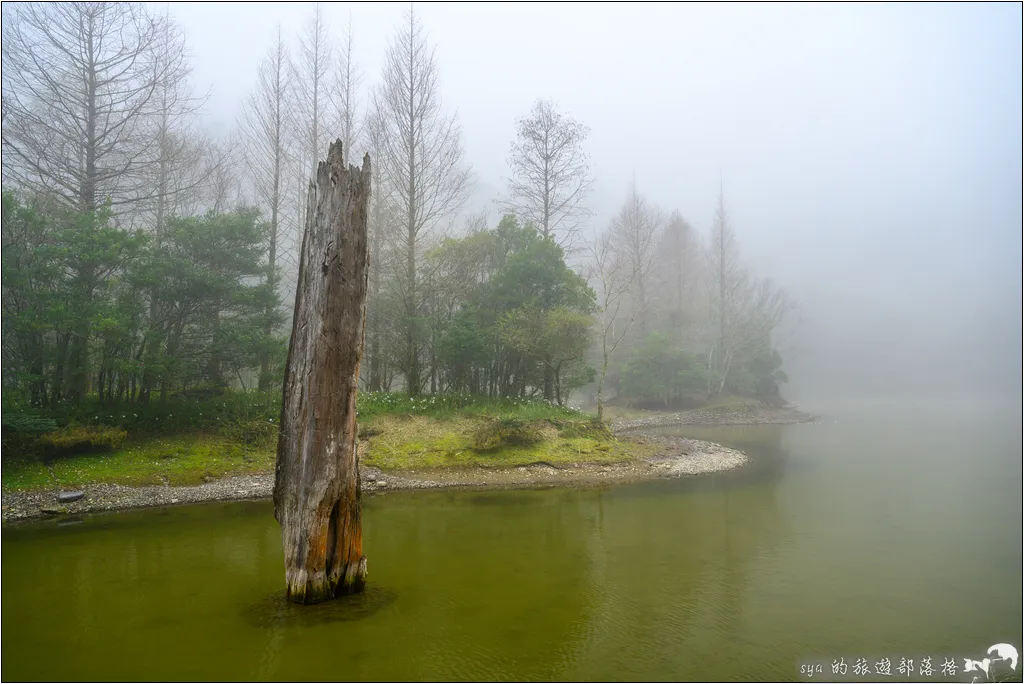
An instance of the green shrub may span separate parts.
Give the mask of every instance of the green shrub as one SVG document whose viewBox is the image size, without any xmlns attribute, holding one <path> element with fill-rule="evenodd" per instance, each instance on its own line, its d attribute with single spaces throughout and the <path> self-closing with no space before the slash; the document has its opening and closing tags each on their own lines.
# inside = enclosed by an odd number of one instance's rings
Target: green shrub
<svg viewBox="0 0 1024 684">
<path fill-rule="evenodd" d="M 620 375 L 621 394 L 634 405 L 666 408 L 672 406 L 683 408 L 703 402 L 707 395 L 708 372 L 702 360 L 684 349 L 666 335 L 652 332 L 631 354 Z"/>
<path fill-rule="evenodd" d="M 39 439 L 39 443 L 52 452 L 59 453 L 72 453 L 90 450 L 111 450 L 120 446 L 127 437 L 127 433 L 124 429 L 102 426 L 91 426 L 76 424 L 72 424 L 61 429 L 44 434 Z"/>
<path fill-rule="evenodd" d="M 359 392 L 357 409 L 360 420 L 380 415 L 422 415 L 440 418 L 445 418 L 457 415 L 497 415 L 513 417 L 528 421 L 549 418 L 571 418 L 583 415 L 578 410 L 537 398 L 521 398 L 491 397 L 461 393 L 448 393 L 410 397 L 406 394 L 397 392 Z"/>
<path fill-rule="evenodd" d="M 231 440 L 253 446 L 271 446 L 278 435 L 278 427 L 276 423 L 266 419 L 258 418 L 238 419 L 226 422 L 219 432 Z"/>
<path fill-rule="evenodd" d="M 212 430 L 221 431 L 226 423 L 259 419 L 277 422 L 281 409 L 281 392 L 272 392 L 208 390 L 200 388 L 184 393 L 171 394 L 164 402 L 155 394 L 148 404 L 125 402 L 103 405 L 92 395 L 77 405 L 62 404 L 50 410 L 49 414 L 60 425 L 76 423 L 102 425 L 122 428 L 134 435 L 176 434 L 189 431 Z"/>
<path fill-rule="evenodd" d="M 485 421 L 473 434 L 472 447 L 474 451 L 481 452 L 492 451 L 507 446 L 531 446 L 542 441 L 543 436 L 538 428 L 534 425 L 527 424 L 517 419 L 507 418 L 500 419 L 494 418 Z"/>
<path fill-rule="evenodd" d="M 601 441 L 610 440 L 614 437 L 606 422 L 595 417 L 588 420 L 555 420 L 549 421 L 558 428 L 562 437 L 567 438 L 589 438 Z"/>
<path fill-rule="evenodd" d="M 3 414 L 0 420 L 0 426 L 4 432 L 8 431 L 26 433 L 46 433 L 57 429 L 57 424 L 54 419 L 26 413 L 15 413 L 13 414 Z"/>
<path fill-rule="evenodd" d="M 27 458 L 31 459 L 35 458 L 39 448 L 38 439 L 40 434 L 52 431 L 58 427 L 55 420 L 30 413 L 17 412 L 2 415 L 0 426 L 2 430 L 2 443 L 0 443 L 4 462 L 9 463 Z"/>
</svg>

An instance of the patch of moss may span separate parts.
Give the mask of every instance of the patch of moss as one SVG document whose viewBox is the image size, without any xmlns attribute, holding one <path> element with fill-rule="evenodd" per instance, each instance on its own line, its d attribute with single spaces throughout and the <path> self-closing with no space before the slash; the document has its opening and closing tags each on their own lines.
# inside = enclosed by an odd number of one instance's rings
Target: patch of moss
<svg viewBox="0 0 1024 684">
<path fill-rule="evenodd" d="M 72 424 L 58 430 L 46 433 L 39 437 L 40 444 L 45 448 L 56 454 L 77 452 L 93 449 L 117 449 L 127 438 L 127 432 L 123 429 L 105 426 Z"/>
<path fill-rule="evenodd" d="M 452 415 L 444 417 L 403 414 L 386 414 L 360 420 L 360 457 L 363 464 L 394 470 L 531 465 L 541 461 L 557 465 L 590 462 L 621 462 L 651 454 L 657 447 L 615 439 L 604 425 L 587 417 L 547 416 L 529 419 L 519 415 Z M 4 489 L 26 489 L 84 486 L 100 482 L 135 486 L 163 484 L 190 485 L 225 476 L 273 472 L 276 454 L 273 443 L 252 445 L 217 433 L 201 432 L 162 437 L 134 437 L 108 452 L 72 455 L 53 461 L 49 471 L 38 458 L 5 458 L 1 479 Z"/>
<path fill-rule="evenodd" d="M 567 438 L 578 437 L 586 437 L 595 439 L 600 441 L 605 440 L 611 440 L 614 438 L 607 423 L 594 417 L 588 419 L 568 420 L 551 420 L 552 424 L 556 426 L 562 436 Z"/>
<path fill-rule="evenodd" d="M 496 418 L 478 416 L 441 419 L 418 416 L 402 419 L 392 416 L 377 416 L 371 422 L 376 434 L 362 443 L 361 462 L 387 470 L 407 470 L 455 467 L 527 465 L 541 461 L 558 465 L 585 462 L 621 462 L 653 453 L 656 447 L 618 440 L 599 429 L 589 436 L 565 436 L 546 419 L 511 427 L 517 431 L 527 426 L 530 431 L 529 444 L 505 443 L 481 450 L 475 448 L 478 438 L 495 430 Z"/>
<path fill-rule="evenodd" d="M 251 446 L 266 447 L 274 443 L 278 434 L 278 427 L 275 423 L 263 418 L 251 418 L 231 421 L 222 426 L 220 432 L 230 440 Z"/>
<path fill-rule="evenodd" d="M 541 431 L 535 424 L 528 424 L 519 419 L 511 418 L 484 418 L 477 429 L 473 432 L 472 441 L 473 449 L 478 452 L 488 452 L 504 447 L 529 447 L 537 444 L 545 439 Z"/>
<path fill-rule="evenodd" d="M 9 459 L 5 458 L 3 463 L 2 478 L 2 484 L 5 489 L 21 490 L 38 489 L 49 487 L 54 485 L 49 473 L 41 461 L 31 458 Z"/>
<path fill-rule="evenodd" d="M 49 478 L 45 467 L 37 461 L 28 460 L 16 463 L 5 462 L 2 477 L 3 487 L 11 489 L 30 489 L 55 485 L 69 487 L 100 483 L 109 483 L 135 486 L 167 484 L 174 485 L 194 485 L 208 479 L 232 475 L 271 472 L 274 467 L 276 454 L 272 447 L 255 448 L 214 435 L 203 433 L 194 433 L 161 438 L 142 438 L 129 441 L 119 448 L 107 453 L 79 454 L 54 461 L 50 468 L 54 479 Z"/>
</svg>

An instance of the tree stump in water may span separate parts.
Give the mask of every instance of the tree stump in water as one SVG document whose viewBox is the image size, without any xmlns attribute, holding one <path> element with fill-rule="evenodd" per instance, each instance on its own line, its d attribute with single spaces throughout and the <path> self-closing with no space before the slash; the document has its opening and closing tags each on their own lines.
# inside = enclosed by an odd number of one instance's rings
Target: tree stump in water
<svg viewBox="0 0 1024 684">
<path fill-rule="evenodd" d="M 363 344 L 368 265 L 367 210 L 371 187 L 370 159 L 366 154 L 361 169 L 344 164 L 341 140 L 330 145 L 326 162 L 320 162 L 309 190 L 290 345 L 286 367 L 273 499 L 275 515 L 282 529 L 288 600 L 312 604 L 363 589 L 367 562 L 363 555 L 357 446 L 356 399 Z"/>
</svg>

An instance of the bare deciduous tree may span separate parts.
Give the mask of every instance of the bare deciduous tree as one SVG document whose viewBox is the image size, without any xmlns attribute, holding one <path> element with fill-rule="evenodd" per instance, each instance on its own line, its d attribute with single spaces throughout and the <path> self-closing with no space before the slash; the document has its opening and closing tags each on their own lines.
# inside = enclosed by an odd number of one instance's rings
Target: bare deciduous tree
<svg viewBox="0 0 1024 684">
<path fill-rule="evenodd" d="M 738 247 L 735 235 L 729 222 L 724 202 L 724 193 L 720 190 L 708 251 L 709 304 L 710 308 L 709 322 L 713 328 L 714 342 L 709 349 L 708 367 L 720 377 L 723 387 L 732 361 L 730 334 L 737 316 L 739 302 L 748 283 L 748 277 L 739 260 Z"/>
<path fill-rule="evenodd" d="M 156 196 L 153 200 L 153 229 L 158 245 L 161 239 L 165 221 L 168 216 L 196 210 L 200 202 L 201 188 L 215 169 L 210 163 L 218 159 L 207 154 L 210 143 L 199 129 L 197 115 L 207 98 L 194 96 L 190 82 L 191 67 L 186 59 L 184 34 L 171 21 L 169 17 L 165 17 L 160 26 L 155 48 L 154 75 L 163 75 L 156 83 L 153 99 L 155 129 L 152 136 L 155 149 L 155 162 L 152 166 Z"/>
<path fill-rule="evenodd" d="M 405 351 L 404 370 L 407 391 L 413 395 L 420 393 L 422 382 L 420 367 L 417 322 L 420 306 L 418 283 L 417 258 L 423 236 L 451 217 L 465 203 L 471 182 L 471 172 L 464 162 L 460 127 L 457 116 L 444 113 L 440 96 L 439 77 L 435 52 L 427 43 L 423 28 L 411 7 L 401 27 L 389 45 L 380 85 L 373 93 L 374 125 L 379 127 L 380 149 L 379 163 L 385 183 L 390 186 L 404 225 L 405 272 L 401 283 L 405 314 Z"/>
<path fill-rule="evenodd" d="M 3 96 L 5 115 L 2 137 L 5 179 L 20 186 L 63 198 L 68 204 L 89 211 L 109 199 L 116 208 L 150 199 L 160 192 L 148 182 L 146 170 L 152 164 L 147 119 L 153 115 L 157 89 L 179 66 L 183 55 L 160 59 L 161 50 L 167 48 L 162 20 L 148 15 L 142 3 L 77 2 L 69 3 L 19 3 L 3 14 Z"/>
<path fill-rule="evenodd" d="M 652 279 L 655 283 L 655 291 L 652 295 L 652 300 L 663 315 L 666 325 L 680 341 L 694 332 L 692 324 L 698 311 L 702 312 L 700 305 L 702 294 L 699 276 L 703 258 L 702 245 L 693 227 L 675 210 L 668 220 L 659 240 L 655 270 Z"/>
<path fill-rule="evenodd" d="M 590 173 L 588 156 L 582 147 L 590 130 L 572 117 L 560 113 L 553 101 L 538 99 L 528 117 L 520 117 L 516 122 L 516 138 L 512 143 L 508 162 L 513 174 L 507 179 L 508 189 L 507 208 L 528 222 L 532 222 L 545 237 L 554 237 L 560 246 L 568 250 L 572 248 L 580 223 L 590 212 L 583 203 L 590 191 L 593 183 Z"/>
<path fill-rule="evenodd" d="M 367 353 L 369 357 L 367 386 L 370 391 L 379 391 L 390 386 L 385 380 L 387 373 L 383 336 L 385 320 L 384 303 L 382 299 L 382 275 L 392 279 L 400 274 L 401 270 L 396 270 L 394 234 L 400 219 L 395 209 L 394 196 L 391 185 L 381 174 L 381 164 L 372 165 L 372 182 L 374 190 L 370 200 L 368 225 L 370 245 L 370 257 L 367 305 Z M 376 117 L 370 117 L 365 128 L 368 149 L 372 159 L 377 160 L 381 158 L 384 131 Z"/>
<path fill-rule="evenodd" d="M 193 117 L 203 100 L 192 95 L 183 35 L 168 19 L 150 15 L 142 3 L 72 3 L 19 4 L 4 13 L 3 56 L 3 95 L 5 118 L 2 136 L 4 180 L 24 189 L 42 193 L 83 211 L 93 211 L 109 201 L 124 222 L 150 217 L 158 242 L 166 215 L 190 203 L 203 178 L 202 153 L 204 141 L 195 129 Z M 87 393 L 90 374 L 90 320 L 84 316 L 74 334 L 69 353 L 75 370 L 69 382 L 68 398 L 75 400 Z M 77 277 L 84 283 L 99 282 L 91 264 L 83 262 L 84 270 Z M 158 353 L 156 337 L 147 340 L 151 353 Z M 159 313 L 151 305 L 151 328 Z"/>
<path fill-rule="evenodd" d="M 206 164 L 208 168 L 208 179 L 203 197 L 204 207 L 216 214 L 225 213 L 241 206 L 247 201 L 242 180 L 246 175 L 243 165 L 245 158 L 245 144 L 234 135 L 222 142 L 210 141 L 205 152 Z M 255 200 L 250 203 L 256 205 Z"/>
<path fill-rule="evenodd" d="M 333 125 L 346 150 L 355 151 L 363 142 L 363 127 L 359 112 L 358 94 L 361 75 L 354 55 L 351 16 L 341 39 L 336 59 L 334 91 L 331 100 Z"/>
<path fill-rule="evenodd" d="M 285 180 L 291 158 L 291 153 L 287 128 L 290 124 L 288 72 L 288 53 L 278 26 L 275 42 L 259 69 L 259 81 L 256 89 L 248 98 L 241 123 L 246 139 L 246 160 L 256 194 L 267 205 L 270 221 L 267 277 L 273 289 L 277 289 L 282 230 L 282 216 L 285 205 Z M 263 358 L 261 362 L 259 387 L 264 390 L 270 383 L 270 358 Z"/>
<path fill-rule="evenodd" d="M 628 265 L 634 292 L 635 307 L 638 313 L 641 334 L 646 336 L 648 325 L 648 299 L 647 284 L 656 259 L 657 238 L 662 221 L 660 211 L 638 192 L 635 180 L 631 185 L 627 199 L 611 223 L 610 230 L 615 250 L 620 258 Z"/>
<path fill-rule="evenodd" d="M 709 318 L 714 341 L 709 347 L 708 367 L 713 372 L 709 376 L 709 396 L 720 394 L 728 382 L 730 372 L 739 362 L 747 360 L 760 349 L 770 347 L 772 333 L 795 307 L 795 302 L 769 279 L 755 280 L 741 262 L 737 241 L 725 208 L 724 193 L 720 192 L 708 252 L 709 303 L 710 307 Z"/>
<path fill-rule="evenodd" d="M 292 66 L 295 86 L 294 91 L 296 120 L 302 131 L 301 159 L 303 163 L 298 170 L 304 188 L 317 161 L 324 154 L 320 147 L 325 136 L 326 120 L 330 105 L 331 50 L 328 29 L 321 4 L 316 2 L 308 22 L 299 39 L 299 48 L 296 62 Z"/>
<path fill-rule="evenodd" d="M 624 296 L 628 294 L 632 282 L 630 266 L 616 255 L 611 234 L 606 232 L 598 236 L 589 246 L 590 263 L 589 268 L 590 280 L 597 294 L 599 307 L 598 318 L 602 357 L 602 363 L 597 386 L 597 412 L 599 420 L 603 420 L 603 395 L 610 357 L 627 334 L 637 314 L 635 310 L 623 321 L 619 316 Z"/>
</svg>

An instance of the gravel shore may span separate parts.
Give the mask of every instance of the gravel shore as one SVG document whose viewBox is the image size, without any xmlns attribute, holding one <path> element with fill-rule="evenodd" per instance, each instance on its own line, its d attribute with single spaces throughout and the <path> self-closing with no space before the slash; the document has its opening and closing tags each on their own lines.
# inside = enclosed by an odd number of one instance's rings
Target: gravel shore
<svg viewBox="0 0 1024 684">
<path fill-rule="evenodd" d="M 629 438 L 664 445 L 655 457 L 616 463 L 581 463 L 557 465 L 542 462 L 521 466 L 498 468 L 476 468 L 391 472 L 386 472 L 374 467 L 361 467 L 362 491 L 369 494 L 393 490 L 451 488 L 505 488 L 559 486 L 578 487 L 725 471 L 743 465 L 748 458 L 741 452 L 708 442 L 678 438 L 635 436 Z M 106 484 L 90 485 L 84 488 L 85 496 L 76 502 L 58 503 L 56 490 L 4 491 L 2 495 L 2 519 L 6 522 L 49 516 L 57 516 L 136 508 L 228 500 L 263 499 L 272 496 L 274 473 L 228 477 L 195 486 L 157 486 L 135 487 Z"/>
<path fill-rule="evenodd" d="M 499 468 L 476 468 L 391 472 L 365 466 L 360 469 L 363 493 L 411 489 L 569 486 L 575 487 L 714 473 L 739 467 L 749 459 L 742 452 L 705 441 L 645 434 L 643 430 L 674 425 L 723 425 L 809 422 L 815 418 L 792 408 L 745 407 L 741 409 L 703 409 L 621 422 L 613 426 L 621 438 L 663 445 L 654 457 L 615 463 L 582 463 L 555 465 L 543 462 L 520 466 Z M 272 495 L 274 473 L 228 477 L 195 486 L 157 486 L 135 487 L 106 484 L 88 485 L 82 499 L 69 503 L 58 503 L 56 490 L 2 491 L 2 520 L 6 522 L 48 516 L 57 516 L 135 508 L 227 500 L 264 499 Z"/>
</svg>

